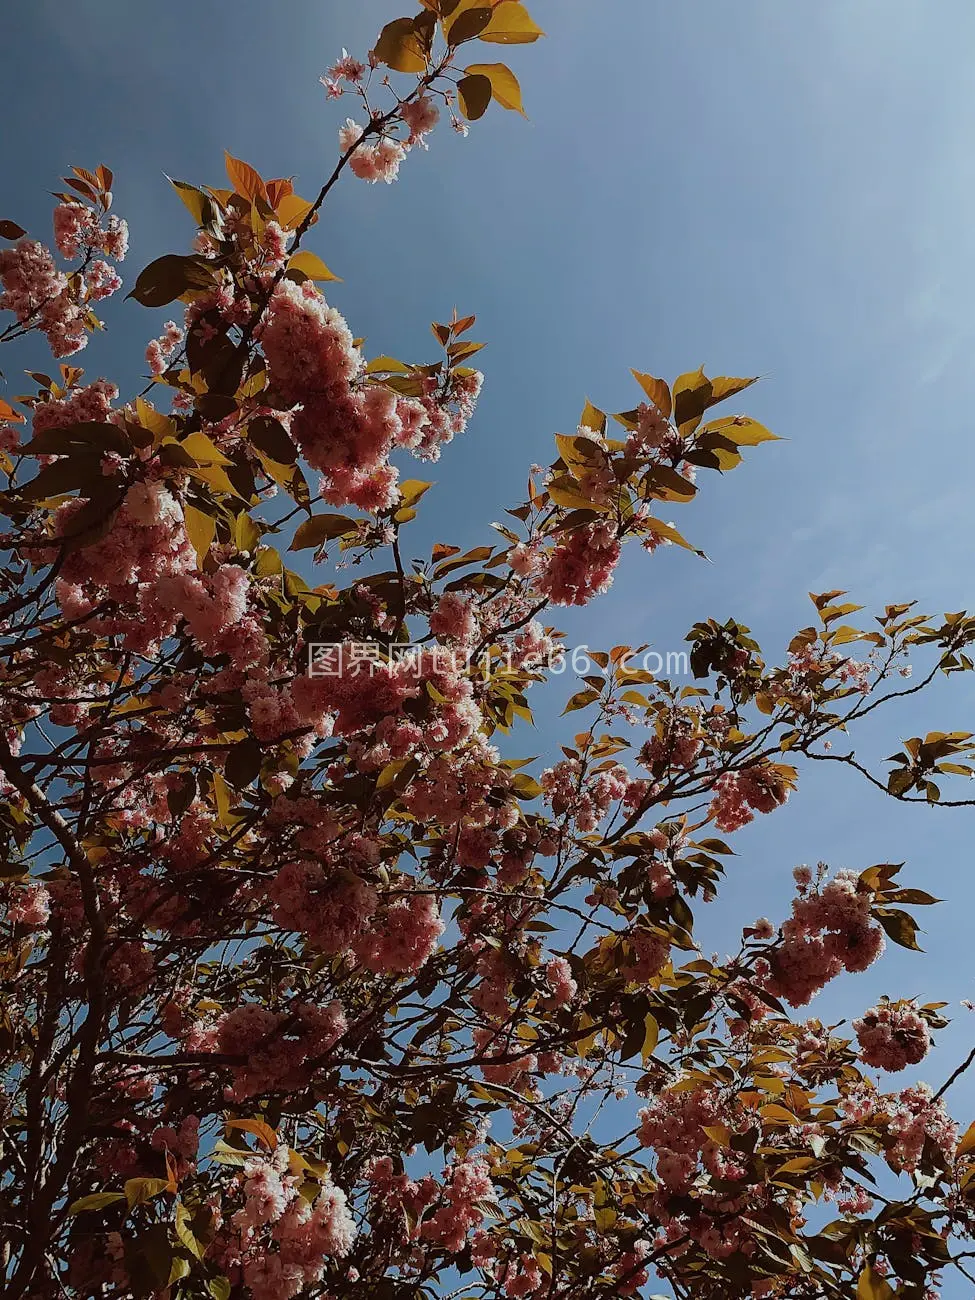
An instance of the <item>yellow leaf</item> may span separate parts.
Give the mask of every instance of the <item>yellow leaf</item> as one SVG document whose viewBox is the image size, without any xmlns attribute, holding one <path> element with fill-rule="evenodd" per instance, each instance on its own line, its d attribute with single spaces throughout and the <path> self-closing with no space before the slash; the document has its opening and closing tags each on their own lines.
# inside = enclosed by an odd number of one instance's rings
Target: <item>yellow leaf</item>
<svg viewBox="0 0 975 1300">
<path fill-rule="evenodd" d="M 336 276 L 316 254 L 306 250 L 301 250 L 289 260 L 288 269 L 302 272 L 310 279 L 323 282 L 332 281 L 339 281 L 340 277 Z"/>
<path fill-rule="evenodd" d="M 672 413 L 672 400 L 669 386 L 662 380 L 631 368 L 631 372 L 646 394 L 661 413 L 669 419 Z"/>
<path fill-rule="evenodd" d="M 169 1188 L 169 1182 L 165 1179 L 144 1177 L 127 1180 L 124 1185 L 126 1198 L 130 1209 L 153 1198 Z"/>
<path fill-rule="evenodd" d="M 710 1140 L 723 1147 L 728 1145 L 730 1141 L 731 1131 L 725 1126 L 718 1125 L 714 1126 L 704 1127 L 703 1130 Z"/>
<path fill-rule="evenodd" d="M 743 378 L 739 377 L 717 376 L 711 380 L 712 399 L 713 403 L 717 403 L 746 389 L 757 382 L 758 377 Z"/>
<path fill-rule="evenodd" d="M 241 496 L 234 487 L 222 466 L 218 465 L 206 465 L 187 471 L 194 477 L 201 481 L 206 483 L 216 491 L 224 495 Z"/>
<path fill-rule="evenodd" d="M 91 1194 L 74 1201 L 69 1207 L 68 1213 L 73 1216 L 83 1212 L 101 1209 L 126 1198 L 125 1193 L 113 1192 L 104 1192 Z"/>
<path fill-rule="evenodd" d="M 306 200 L 291 192 L 280 199 L 275 210 L 279 222 L 285 230 L 295 230 L 307 217 L 313 206 L 312 202 Z"/>
<path fill-rule="evenodd" d="M 25 416 L 18 412 L 5 401 L 0 398 L 0 420 L 16 423 L 25 423 Z"/>
<path fill-rule="evenodd" d="M 277 1136 L 273 1128 L 264 1121 L 256 1118 L 252 1119 L 235 1119 L 226 1121 L 226 1130 L 232 1130 L 237 1129 L 254 1135 L 267 1150 L 272 1151 L 277 1148 Z"/>
<path fill-rule="evenodd" d="M 602 1233 L 610 1230 L 615 1224 L 618 1216 L 615 1210 L 610 1207 L 595 1210 L 594 1215 L 595 1226 L 598 1232 Z"/>
<path fill-rule="evenodd" d="M 508 44 L 531 43 L 546 34 L 533 20 L 524 5 L 518 0 L 503 0 L 496 7 L 491 19 L 487 26 L 479 36 L 483 42 Z"/>
<path fill-rule="evenodd" d="M 587 473 L 605 464 L 606 456 L 597 444 L 585 436 L 567 435 L 556 435 L 555 440 L 561 457 L 569 471 L 577 481 Z"/>
<path fill-rule="evenodd" d="M 475 64 L 464 69 L 467 76 L 478 75 L 486 77 L 490 81 L 493 99 L 503 108 L 518 112 L 525 117 L 520 85 L 514 73 L 504 63 L 494 63 L 490 64 Z"/>
<path fill-rule="evenodd" d="M 412 479 L 408 479 L 398 484 L 403 506 L 413 506 L 426 492 L 432 486 L 432 482 Z"/>
<path fill-rule="evenodd" d="M 657 537 L 697 553 L 696 548 L 691 545 L 675 527 L 656 518 L 647 518 L 642 522 L 642 527 Z"/>
<path fill-rule="evenodd" d="M 756 1076 L 754 1080 L 755 1087 L 765 1092 L 780 1096 L 785 1090 L 785 1084 L 783 1080 L 775 1076 L 761 1077 Z"/>
<path fill-rule="evenodd" d="M 659 1026 L 652 1014 L 648 1014 L 645 1019 L 645 1036 L 641 1052 L 643 1063 L 645 1067 L 657 1046 L 659 1035 Z"/>
<path fill-rule="evenodd" d="M 458 82 L 458 101 L 465 118 L 470 121 L 477 121 L 483 116 L 492 99 L 492 87 L 488 78 L 481 75 L 466 75 Z"/>
<path fill-rule="evenodd" d="M 230 790 L 226 782 L 220 773 L 215 772 L 213 778 L 213 792 L 218 815 L 218 819 L 223 826 L 228 826 L 232 823 Z"/>
<path fill-rule="evenodd" d="M 227 466 L 233 463 L 216 446 L 209 437 L 201 432 L 195 432 L 190 435 L 179 444 L 200 466 L 212 465 Z"/>
<path fill-rule="evenodd" d="M 259 196 L 265 203 L 269 201 L 264 181 L 253 167 L 225 152 L 225 162 L 228 177 L 236 193 L 252 201 Z"/>
<path fill-rule="evenodd" d="M 799 1120 L 793 1113 L 784 1107 L 773 1103 L 760 1107 L 761 1118 L 768 1124 L 781 1125 L 799 1125 Z"/>
<path fill-rule="evenodd" d="M 136 409 L 140 424 L 158 438 L 172 435 L 175 431 L 175 423 L 169 418 L 159 412 L 140 396 L 136 400 Z"/>
<path fill-rule="evenodd" d="M 207 199 L 203 192 L 185 182 L 168 178 L 185 206 L 191 214 L 198 226 L 203 224 L 204 208 Z"/>
<path fill-rule="evenodd" d="M 396 71 L 411 73 L 423 73 L 427 68 L 426 58 L 410 18 L 399 18 L 385 25 L 381 33 L 373 52 L 378 60 Z"/>
<path fill-rule="evenodd" d="M 975 1123 L 972 1123 L 963 1136 L 957 1148 L 957 1155 L 962 1156 L 970 1153 L 975 1150 Z"/>
<path fill-rule="evenodd" d="M 184 517 L 187 534 L 197 554 L 199 565 L 202 568 L 216 534 L 216 521 L 211 516 L 192 506 L 186 505 L 184 509 Z"/>
<path fill-rule="evenodd" d="M 719 432 L 739 446 L 755 446 L 767 441 L 781 439 L 757 421 L 750 417 L 740 416 L 738 417 L 727 417 L 710 422 L 699 431 L 703 434 L 710 432 Z"/>
<path fill-rule="evenodd" d="M 891 1286 L 879 1272 L 871 1266 L 867 1266 L 860 1275 L 857 1284 L 857 1300 L 892 1300 L 895 1294 Z"/>
<path fill-rule="evenodd" d="M 550 499 L 556 504 L 569 509 L 584 509 L 602 512 L 608 511 L 611 505 L 607 502 L 597 503 L 581 493 L 575 485 L 574 479 L 565 476 L 550 483 L 547 488 Z"/>
</svg>

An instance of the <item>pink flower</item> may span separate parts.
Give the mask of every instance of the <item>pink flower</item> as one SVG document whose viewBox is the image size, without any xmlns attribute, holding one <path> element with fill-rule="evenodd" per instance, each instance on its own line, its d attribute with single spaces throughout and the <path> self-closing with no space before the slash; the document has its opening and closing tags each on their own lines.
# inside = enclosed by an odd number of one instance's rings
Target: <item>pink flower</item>
<svg viewBox="0 0 975 1300">
<path fill-rule="evenodd" d="M 577 984 L 571 973 L 571 968 L 566 958 L 556 957 L 549 961 L 545 969 L 546 979 L 554 1002 L 559 1006 L 569 1005 L 575 997 L 578 989 Z"/>
<path fill-rule="evenodd" d="M 917 1064 L 927 1055 L 931 1042 L 929 1026 L 918 1013 L 913 1001 L 872 1007 L 860 1018 L 852 1022 L 860 1047 L 860 1057 L 866 1064 L 892 1072 L 900 1071 L 910 1064 Z"/>
<path fill-rule="evenodd" d="M 70 260 L 76 259 L 89 249 L 100 245 L 101 233 L 98 218 L 95 212 L 79 202 L 60 203 L 54 210 L 53 219 L 55 243 L 62 256 Z"/>
<path fill-rule="evenodd" d="M 95 259 L 88 268 L 85 274 L 85 281 L 88 298 L 92 301 L 102 300 L 116 293 L 122 286 L 122 279 L 113 268 L 104 259 Z"/>
<path fill-rule="evenodd" d="M 423 95 L 416 99 L 402 104 L 400 108 L 400 115 L 410 130 L 409 145 L 418 144 L 425 148 L 425 135 L 431 131 L 439 120 L 440 114 L 438 107 L 429 96 Z"/>
<path fill-rule="evenodd" d="M 430 617 L 430 631 L 441 640 L 466 644 L 473 642 L 477 629 L 476 617 L 471 602 L 457 593 L 446 592 L 442 595 Z"/>
<path fill-rule="evenodd" d="M 343 48 L 341 58 L 334 63 L 328 70 L 326 76 L 330 81 L 338 81 L 343 79 L 353 83 L 361 82 L 366 70 L 366 65 L 348 54 L 348 51 Z M 321 78 L 324 83 L 325 78 Z"/>
<path fill-rule="evenodd" d="M 16 888 L 13 898 L 8 907 L 8 920 L 14 924 L 22 924 L 35 929 L 44 926 L 50 917 L 50 895 L 44 885 L 32 884 Z"/>
<path fill-rule="evenodd" d="M 542 570 L 535 580 L 539 593 L 546 596 L 556 605 L 585 605 L 596 595 L 604 593 L 612 583 L 614 570 L 620 558 L 621 546 L 609 521 L 598 520 L 573 529 L 544 556 Z"/>
<path fill-rule="evenodd" d="M 362 937 L 354 946 L 360 961 L 368 969 L 378 973 L 402 974 L 417 972 L 434 953 L 439 938 L 445 928 L 434 898 L 428 894 L 418 894 L 401 899 L 388 908 L 379 925 Z"/>
</svg>

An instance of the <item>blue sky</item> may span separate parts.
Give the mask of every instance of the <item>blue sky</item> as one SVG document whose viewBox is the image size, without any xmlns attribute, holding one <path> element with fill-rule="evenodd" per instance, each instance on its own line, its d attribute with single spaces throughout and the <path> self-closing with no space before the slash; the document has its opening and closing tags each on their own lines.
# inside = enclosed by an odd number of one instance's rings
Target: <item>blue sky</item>
<svg viewBox="0 0 975 1300">
<path fill-rule="evenodd" d="M 630 554 L 609 597 L 566 623 L 574 640 L 597 645 L 646 641 L 674 650 L 697 618 L 735 616 L 753 628 L 772 657 L 812 613 L 806 593 L 841 586 L 866 605 L 913 598 L 935 611 L 975 605 L 964 536 L 975 468 L 970 429 L 975 261 L 972 55 L 975 11 L 965 0 L 821 0 L 817 3 L 632 0 L 533 0 L 549 39 L 511 52 L 531 121 L 493 109 L 465 142 L 441 128 L 388 189 L 345 180 L 310 242 L 345 281 L 330 294 L 373 353 L 432 360 L 429 320 L 475 311 L 487 384 L 476 421 L 436 468 L 416 551 L 435 538 L 468 546 L 492 539 L 487 524 L 522 496 L 528 463 L 552 459 L 552 433 L 573 431 L 585 395 L 604 408 L 625 409 L 639 398 L 629 366 L 670 377 L 686 369 L 764 376 L 739 404 L 788 440 L 755 450 L 727 481 L 706 474 L 698 502 L 669 516 L 713 558 L 709 565 L 683 553 Z M 327 104 L 317 78 L 343 45 L 361 54 L 399 8 L 385 0 L 291 0 L 278 7 L 251 0 L 175 0 L 151 8 L 121 0 L 7 0 L 3 213 L 47 238 L 50 188 L 72 163 L 114 167 L 117 208 L 133 228 L 128 278 L 155 255 L 184 249 L 191 222 L 161 174 L 220 185 L 224 147 L 311 195 L 334 162 L 344 104 Z M 907 859 L 903 877 L 950 901 L 923 914 L 925 956 L 900 952 L 813 1004 L 821 1016 L 857 1015 L 882 991 L 925 999 L 975 996 L 968 962 L 975 890 L 971 875 L 972 812 L 901 807 L 828 767 L 811 772 L 787 809 L 745 831 L 720 916 L 701 916 L 705 945 L 725 949 L 741 922 L 786 911 L 796 862 L 857 866 Z M 882 757 L 903 737 L 938 727 L 975 730 L 972 685 L 958 678 L 873 728 L 868 747 Z M 109 306 L 110 335 L 93 342 L 79 362 L 136 387 L 154 318 L 133 304 Z M 974 1023 L 963 1009 L 924 1072 L 937 1085 L 972 1043 Z M 975 1081 L 962 1080 L 952 1095 L 960 1114 L 975 1109 Z"/>
</svg>

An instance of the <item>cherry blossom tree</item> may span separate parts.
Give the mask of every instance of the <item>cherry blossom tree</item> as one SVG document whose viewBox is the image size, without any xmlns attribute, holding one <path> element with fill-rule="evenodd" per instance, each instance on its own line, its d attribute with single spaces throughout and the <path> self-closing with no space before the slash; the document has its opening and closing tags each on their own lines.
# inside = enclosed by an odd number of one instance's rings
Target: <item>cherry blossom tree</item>
<svg viewBox="0 0 975 1300">
<path fill-rule="evenodd" d="M 941 787 L 973 770 L 971 736 L 937 731 L 908 741 L 878 774 L 851 749 L 860 720 L 971 666 L 975 618 L 890 604 L 867 624 L 839 590 L 814 597 L 814 620 L 771 662 L 740 623 L 699 622 L 689 633 L 693 686 L 649 670 L 643 647 L 614 646 L 578 657 L 556 625 L 559 607 L 588 605 L 610 586 L 624 544 L 693 547 L 664 516 L 695 498 L 699 471 L 729 472 L 773 434 L 749 416 L 712 413 L 755 381 L 687 372 L 671 383 L 633 370 L 632 407 L 610 416 L 590 404 L 484 546 L 412 555 L 409 530 L 429 483 L 401 476 L 407 456 L 434 462 L 466 428 L 481 388 L 471 316 L 434 324 L 434 360 L 370 357 L 320 286 L 335 277 L 309 245 L 336 182 L 389 183 L 446 118 L 463 132 L 491 106 L 522 112 L 520 84 L 504 62 L 467 62 L 474 45 L 530 44 L 543 34 L 518 0 L 424 0 L 419 14 L 390 21 L 365 60 L 344 53 L 322 80 L 328 98 L 351 102 L 334 170 L 311 200 L 228 155 L 228 188 L 172 183 L 197 227 L 190 253 L 162 255 L 136 277 L 131 297 L 174 318 L 146 328 L 148 383 L 129 394 L 67 362 L 0 407 L 4 571 L 0 596 L 0 963 L 4 1094 L 0 1192 L 6 1297 L 246 1298 L 595 1297 L 933 1297 L 949 1271 L 966 1275 L 975 1218 L 975 1127 L 961 1132 L 946 1093 L 971 1057 L 937 1088 L 914 1079 L 889 1091 L 870 1074 L 917 1067 L 946 1022 L 943 1003 L 856 1000 L 849 1030 L 806 1017 L 809 1001 L 833 979 L 867 969 L 890 941 L 916 948 L 914 908 L 936 902 L 886 864 L 797 870 L 790 915 L 754 921 L 718 961 L 697 947 L 692 906 L 713 900 L 735 870 L 726 836 L 786 803 L 809 762 L 839 763 L 904 802 L 971 804 Z M 59 359 L 76 355 L 99 326 L 95 306 L 118 289 L 128 230 L 111 209 L 112 173 L 75 167 L 54 212 L 54 251 L 9 221 L 0 223 L 1 340 L 33 336 Z M 560 690 L 565 669 L 581 674 L 564 712 L 584 717 L 548 766 L 527 757 L 534 693 Z"/>
</svg>

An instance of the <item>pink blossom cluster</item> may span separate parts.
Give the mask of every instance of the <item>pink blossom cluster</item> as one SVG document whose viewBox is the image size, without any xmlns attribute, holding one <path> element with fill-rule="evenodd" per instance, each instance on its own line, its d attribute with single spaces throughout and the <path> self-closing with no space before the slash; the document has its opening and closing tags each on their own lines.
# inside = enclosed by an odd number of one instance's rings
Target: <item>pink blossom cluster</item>
<svg viewBox="0 0 975 1300">
<path fill-rule="evenodd" d="M 481 1026 L 472 1031 L 472 1040 L 480 1059 L 480 1069 L 486 1081 L 505 1085 L 515 1088 L 526 1085 L 529 1081 L 528 1077 L 538 1069 L 539 1059 L 526 1042 L 515 1035 L 513 1023 L 503 1030 Z"/>
<path fill-rule="evenodd" d="M 72 388 L 59 399 L 48 395 L 48 400 L 38 401 L 32 411 L 32 428 L 35 435 L 50 429 L 67 427 L 78 422 L 107 423 L 112 415 L 112 402 L 118 398 L 118 387 L 104 379 L 99 379 L 89 384 Z"/>
<path fill-rule="evenodd" d="M 388 1156 L 374 1158 L 364 1170 L 378 1212 L 396 1219 L 401 1242 L 415 1241 L 419 1238 L 423 1214 L 440 1196 L 441 1189 L 435 1178 L 429 1174 L 415 1180 L 404 1173 L 395 1173 L 392 1159 Z"/>
<path fill-rule="evenodd" d="M 356 86 L 364 77 L 366 70 L 366 65 L 359 60 L 349 55 L 347 50 L 343 49 L 341 58 L 336 61 L 320 79 L 321 84 L 325 87 L 329 94 L 329 98 L 340 97 L 344 91 L 341 82 L 346 81 Z"/>
<path fill-rule="evenodd" d="M 548 1286 L 548 1281 L 534 1256 L 522 1253 L 516 1262 L 508 1261 L 497 1279 L 503 1286 L 504 1295 L 513 1298 L 528 1297 L 541 1294 L 544 1287 Z"/>
<path fill-rule="evenodd" d="M 307 1199 L 297 1191 L 298 1176 L 288 1173 L 288 1150 L 281 1145 L 270 1159 L 255 1157 L 245 1162 L 238 1184 L 243 1203 L 220 1232 L 210 1250 L 228 1273 L 239 1275 L 255 1300 L 289 1300 L 321 1282 L 329 1258 L 342 1258 L 350 1252 L 357 1230 L 345 1193 L 326 1177 L 315 1200 Z"/>
<path fill-rule="evenodd" d="M 65 559 L 55 588 L 65 619 L 86 618 L 91 630 L 122 635 L 132 649 L 145 649 L 158 643 L 175 629 L 171 609 L 164 615 L 154 600 L 157 586 L 162 578 L 189 572 L 197 566 L 196 554 L 186 533 L 182 508 L 170 491 L 158 481 L 145 481 L 129 487 L 106 537 L 71 552 Z M 54 519 L 57 536 L 71 536 L 75 530 L 73 519 L 86 504 L 85 499 L 73 499 L 60 507 Z M 118 613 L 94 615 L 94 610 L 106 597 L 120 608 Z"/>
<path fill-rule="evenodd" d="M 843 1096 L 841 1106 L 848 1124 L 885 1128 L 890 1140 L 886 1143 L 885 1158 L 895 1172 L 915 1172 L 929 1142 L 939 1154 L 942 1162 L 948 1168 L 954 1162 L 958 1136 L 958 1126 L 951 1117 L 942 1098 L 935 1097 L 929 1085 L 921 1083 L 884 1096 L 863 1085 Z"/>
<path fill-rule="evenodd" d="M 13 312 L 19 323 L 27 328 L 37 326 L 47 337 L 53 354 L 58 357 L 70 355 L 86 347 L 87 337 L 82 310 L 66 276 L 57 270 L 51 253 L 40 243 L 23 238 L 13 248 L 0 251 L 0 283 L 4 287 L 0 297 L 0 309 Z"/>
<path fill-rule="evenodd" d="M 423 1240 L 441 1246 L 452 1254 L 462 1250 L 470 1232 L 479 1228 L 485 1217 L 485 1206 L 496 1200 L 488 1166 L 483 1159 L 471 1154 L 445 1169 L 443 1186 L 429 1174 L 415 1181 L 403 1173 L 395 1174 L 392 1160 L 387 1156 L 375 1158 L 365 1170 L 374 1198 L 385 1213 L 403 1212 L 401 1234 L 407 1240 Z M 438 1207 L 434 1213 L 425 1217 L 427 1210 L 437 1203 Z"/>
<path fill-rule="evenodd" d="M 329 305 L 310 279 L 298 285 L 286 280 L 278 285 L 261 329 L 261 337 L 272 380 L 282 402 L 299 407 L 291 422 L 292 435 L 311 466 L 323 473 L 322 495 L 334 505 L 353 504 L 372 513 L 390 508 L 398 500 L 397 473 L 387 459 L 398 446 L 430 459 L 437 455 L 439 446 L 464 430 L 480 386 L 480 377 L 454 377 L 446 394 L 434 390 L 420 398 L 407 398 L 376 382 L 365 382 L 363 359 L 341 314 Z"/>
<path fill-rule="evenodd" d="M 728 772 L 719 777 L 715 784 L 715 795 L 708 811 L 719 831 L 731 833 L 752 821 L 755 811 L 767 814 L 783 804 L 788 798 L 789 790 L 782 778 L 766 766 L 756 765 L 737 772 Z"/>
<path fill-rule="evenodd" d="M 702 1165 L 715 1178 L 726 1181 L 742 1179 L 747 1171 L 731 1149 L 718 1143 L 704 1132 L 705 1128 L 719 1126 L 738 1132 L 743 1131 L 746 1123 L 718 1094 L 715 1089 L 701 1085 L 684 1091 L 664 1090 L 637 1114 L 640 1121 L 638 1138 L 642 1145 L 655 1150 L 657 1179 L 671 1193 L 682 1194 L 688 1192 Z"/>
<path fill-rule="evenodd" d="M 87 262 L 80 271 L 66 275 L 58 270 L 49 248 L 24 236 L 11 248 L 0 251 L 0 310 L 10 310 L 24 329 L 36 328 L 45 334 L 54 357 L 69 356 L 87 346 L 87 330 L 95 324 L 89 305 L 114 294 L 123 283 L 113 267 L 101 257 Z M 97 250 L 117 261 L 123 260 L 129 243 L 126 222 L 112 215 L 103 229 L 96 212 L 79 202 L 60 203 L 54 213 L 55 242 L 62 255 L 71 260 Z"/>
<path fill-rule="evenodd" d="M 45 885 L 34 883 L 21 886 L 11 886 L 7 902 L 7 920 L 12 924 L 24 925 L 34 929 L 42 927 L 47 924 L 51 911 L 51 897 Z"/>
<path fill-rule="evenodd" d="M 374 140 L 364 140 L 364 130 L 350 117 L 339 130 L 339 146 L 342 154 L 349 154 L 348 164 L 351 171 L 359 178 L 373 184 L 380 182 L 389 184 L 396 180 L 400 166 L 414 144 L 426 149 L 426 137 L 439 121 L 440 110 L 429 95 L 421 95 L 415 99 L 401 102 L 398 115 L 410 131 L 405 142 L 387 134 L 381 134 Z M 325 83 L 331 94 L 339 79 L 330 74 Z"/>
<path fill-rule="evenodd" d="M 292 1012 L 275 1012 L 257 1003 L 243 1004 L 224 1014 L 213 1027 L 196 1036 L 199 1042 L 198 1050 L 208 1050 L 245 1058 L 246 1063 L 233 1067 L 232 1098 L 239 1100 L 270 1091 L 299 1089 L 306 1086 L 314 1070 L 316 1060 L 325 1054 L 345 1032 L 348 1026 L 340 1003 L 333 1001 L 326 1006 L 299 1003 Z"/>
<path fill-rule="evenodd" d="M 636 806 L 646 787 L 642 781 L 633 781 L 625 768 L 617 764 L 611 764 L 584 775 L 579 759 L 564 759 L 541 773 L 540 783 L 554 814 L 558 817 L 570 815 L 578 829 L 583 832 L 592 832 L 616 804 L 622 802 L 628 806 Z"/>
<path fill-rule="evenodd" d="M 702 749 L 702 740 L 696 736 L 685 731 L 676 731 L 675 733 L 651 738 L 640 750 L 639 761 L 654 772 L 669 767 L 682 770 L 691 769 Z"/>
<path fill-rule="evenodd" d="M 413 755 L 419 747 L 435 753 L 457 750 L 480 730 L 481 716 L 474 697 L 473 684 L 455 661 L 448 661 L 434 650 L 416 650 L 390 663 L 373 661 L 364 664 L 357 654 L 355 643 L 344 643 L 331 649 L 321 662 L 322 675 L 295 681 L 295 701 L 309 714 L 314 711 L 334 714 L 335 735 L 356 735 L 368 729 L 370 734 L 359 748 L 350 751 L 363 770 L 372 770 L 394 759 Z M 410 701 L 418 701 L 423 708 L 412 707 L 410 715 L 403 710 Z"/>
<path fill-rule="evenodd" d="M 305 860 L 287 864 L 277 873 L 268 890 L 274 920 L 283 929 L 305 934 L 315 948 L 327 954 L 347 953 L 366 930 L 378 906 L 378 897 L 373 887 L 351 871 L 330 869 L 317 862 Z"/>
<path fill-rule="evenodd" d="M 474 735 L 463 747 L 449 755 L 436 755 L 413 779 L 401 797 L 404 807 L 420 820 L 449 828 L 456 828 L 456 862 L 463 866 L 487 868 L 497 855 L 502 835 L 517 824 L 520 810 L 513 792 L 511 771 L 499 765 L 499 754 L 480 736 Z"/>
<path fill-rule="evenodd" d="M 635 1295 L 649 1280 L 649 1269 L 641 1266 L 651 1253 L 651 1244 L 643 1239 L 637 1239 L 633 1244 L 632 1248 L 623 1254 L 614 1269 L 614 1275 L 617 1280 L 617 1294 L 624 1296 Z"/>
<path fill-rule="evenodd" d="M 573 1001 L 578 991 L 578 985 L 572 975 L 570 963 L 564 957 L 554 957 L 546 964 L 545 974 L 551 998 L 556 1006 L 567 1006 Z"/>
<path fill-rule="evenodd" d="M 436 900 L 432 894 L 413 893 L 384 908 L 376 922 L 356 943 L 355 952 L 362 965 L 376 974 L 392 974 L 415 973 L 432 957 L 445 927 Z"/>
<path fill-rule="evenodd" d="M 873 664 L 848 658 L 837 652 L 819 652 L 814 645 L 806 645 L 800 650 L 789 653 L 788 670 L 797 684 L 802 685 L 810 676 L 822 679 L 834 677 L 854 690 L 866 694 L 870 688 L 870 675 L 874 668 Z M 805 692 L 805 697 L 811 699 L 811 693 Z"/>
<path fill-rule="evenodd" d="M 620 559 L 621 545 L 611 521 L 600 519 L 570 530 L 548 551 L 542 554 L 534 581 L 536 590 L 557 605 L 585 605 L 596 596 L 604 593 L 612 583 L 614 570 Z"/>
<path fill-rule="evenodd" d="M 653 404 L 641 403 L 637 410 L 637 428 L 628 435 L 626 446 L 626 455 L 630 457 L 642 457 L 652 455 L 663 450 L 670 451 L 676 441 L 679 445 L 679 437 L 670 422 Z"/>
<path fill-rule="evenodd" d="M 430 616 L 429 625 L 431 633 L 439 639 L 446 642 L 463 645 L 469 645 L 473 643 L 477 634 L 477 621 L 474 608 L 470 599 L 462 596 L 458 593 L 447 592 L 441 595 Z"/>
<path fill-rule="evenodd" d="M 860 1047 L 860 1057 L 866 1064 L 892 1072 L 897 1072 L 924 1059 L 930 1049 L 931 1039 L 929 1026 L 918 1012 L 914 1003 L 909 1001 L 895 1004 L 885 1003 L 871 1008 L 852 1024 Z"/>
<path fill-rule="evenodd" d="M 169 321 L 165 323 L 162 335 L 149 342 L 146 351 L 146 359 L 151 375 L 160 375 L 164 373 L 168 362 L 182 342 L 184 337 L 184 330 L 173 321 Z"/>
<path fill-rule="evenodd" d="M 374 142 L 357 144 L 363 137 L 363 129 L 350 117 L 339 130 L 339 147 L 343 155 L 354 149 L 349 158 L 349 168 L 357 177 L 373 184 L 380 182 L 390 184 L 397 179 L 400 165 L 406 158 L 407 148 L 392 136 L 382 135 Z"/>
<path fill-rule="evenodd" d="M 124 260 L 128 247 L 128 228 L 124 220 L 112 215 L 103 229 L 97 212 L 81 202 L 63 202 L 56 207 L 53 214 L 55 243 L 62 256 L 68 260 L 74 260 L 88 253 L 97 250 L 118 261 Z"/>
<path fill-rule="evenodd" d="M 445 1172 L 446 1182 L 443 1197 L 445 1203 L 429 1218 L 424 1221 L 421 1230 L 422 1239 L 441 1245 L 454 1254 L 462 1249 L 469 1233 L 481 1225 L 485 1217 L 485 1206 L 496 1199 L 487 1163 L 481 1158 L 471 1155 L 457 1162 Z"/>
<path fill-rule="evenodd" d="M 886 942 L 882 930 L 871 922 L 872 891 L 858 888 L 858 878 L 854 872 L 842 871 L 818 890 L 810 892 L 805 885 L 793 904 L 793 916 L 782 925 L 782 939 L 767 950 L 765 956 L 756 966 L 756 972 L 767 991 L 795 1006 L 806 1005 L 815 994 L 842 971 L 860 972 L 868 968 L 882 953 Z"/>
</svg>

